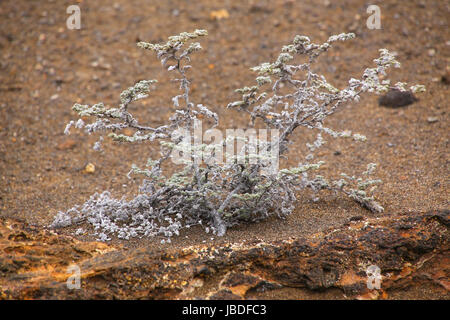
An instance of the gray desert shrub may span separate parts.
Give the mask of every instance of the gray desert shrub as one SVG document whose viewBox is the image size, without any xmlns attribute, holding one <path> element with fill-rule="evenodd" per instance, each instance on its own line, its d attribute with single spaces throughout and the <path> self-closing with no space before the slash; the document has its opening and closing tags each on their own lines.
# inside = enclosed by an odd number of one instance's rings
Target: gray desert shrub
<svg viewBox="0 0 450 320">
<path fill-rule="evenodd" d="M 204 29 L 169 37 L 167 43 L 157 44 L 138 42 L 137 47 L 153 52 L 179 85 L 180 93 L 171 99 L 176 109 L 166 124 L 155 128 L 141 123 L 129 112 L 129 105 L 149 96 L 157 80 L 142 80 L 120 93 L 120 104 L 116 107 L 105 106 L 102 102 L 92 105 L 75 104 L 72 108 L 81 117 L 94 119 L 88 124 L 82 120 L 72 121 L 66 126 L 65 133 L 69 135 L 71 126 L 82 128 L 88 133 L 107 133 L 115 141 L 126 143 L 147 142 L 160 144 L 161 157 L 148 160 L 144 167 L 132 165 L 129 175 L 139 175 L 143 177 L 138 193 L 132 200 L 114 198 L 108 191 L 94 194 L 83 204 L 57 214 L 50 227 L 58 228 L 85 223 L 91 225 L 98 240 L 106 241 L 115 236 L 121 239 L 162 236 L 167 242 L 183 230 L 199 224 L 208 233 L 223 237 L 229 227 L 244 222 L 256 222 L 275 215 L 281 218 L 288 216 L 295 208 L 297 196 L 307 188 L 315 194 L 325 189 L 341 193 L 374 213 L 382 212 L 383 208 L 373 195 L 381 180 L 372 177 L 376 166 L 372 163 L 367 165 L 367 170 L 358 176 L 342 173 L 339 179 L 326 178 L 318 173 L 323 162 L 315 160 L 315 151 L 325 143 L 324 137 L 347 139 L 362 143 L 366 140 L 366 136 L 343 129 L 333 129 L 325 126 L 325 119 L 348 103 L 357 103 L 363 93 L 384 93 L 390 89 L 407 90 L 405 82 L 392 85 L 385 78 L 387 69 L 401 65 L 388 50 L 382 49 L 372 68 L 366 68 L 358 79 L 351 78 L 344 88 L 338 88 L 313 69 L 318 57 L 330 50 L 335 42 L 355 38 L 353 33 L 332 36 L 322 44 L 313 43 L 307 36 L 296 36 L 291 43 L 283 47 L 277 59 L 252 68 L 256 75 L 255 84 L 236 90 L 241 96 L 239 100 L 228 104 L 229 112 L 247 113 L 252 122 L 259 121 L 279 133 L 273 141 L 254 139 L 249 145 L 257 149 L 257 153 L 239 153 L 229 162 L 216 161 L 216 152 L 229 143 L 234 143 L 234 136 L 207 144 L 191 144 L 191 134 L 199 120 L 209 118 L 217 125 L 220 117 L 206 106 L 192 101 L 190 96 L 191 80 L 188 76 L 192 55 L 203 48 L 195 40 L 208 34 Z M 289 150 L 292 134 L 299 126 L 316 132 L 317 140 L 306 144 L 310 153 L 302 156 L 297 167 L 269 171 L 271 155 L 282 156 Z M 182 161 L 178 163 L 176 172 L 168 176 L 164 175 L 163 164 L 174 159 L 174 152 L 183 153 Z M 127 128 L 134 130 L 132 137 L 119 132 Z M 414 92 L 424 90 L 422 85 L 410 87 Z M 103 137 L 93 147 L 100 151 Z"/>
</svg>

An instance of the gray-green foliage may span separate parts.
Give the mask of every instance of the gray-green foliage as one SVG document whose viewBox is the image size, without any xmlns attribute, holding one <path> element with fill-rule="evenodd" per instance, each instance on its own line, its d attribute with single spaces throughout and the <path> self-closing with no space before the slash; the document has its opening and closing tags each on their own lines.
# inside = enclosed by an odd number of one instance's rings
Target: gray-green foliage
<svg viewBox="0 0 450 320">
<path fill-rule="evenodd" d="M 149 159 L 144 169 L 133 164 L 129 175 L 138 174 L 144 177 L 139 193 L 133 200 L 115 199 L 106 191 L 100 194 L 95 194 L 81 206 L 76 206 L 66 212 L 59 212 L 51 227 L 63 227 L 84 222 L 91 224 L 99 239 L 106 241 L 113 235 L 123 238 L 163 235 L 168 241 L 182 229 L 195 225 L 203 225 L 206 231 L 221 236 L 225 234 L 227 228 L 244 221 L 255 222 L 273 215 L 285 217 L 294 211 L 297 193 L 307 188 L 315 193 L 325 189 L 341 192 L 373 212 L 380 212 L 384 210 L 372 194 L 380 180 L 369 178 L 376 166 L 370 163 L 361 177 L 350 176 L 343 173 L 338 180 L 330 180 L 316 173 L 324 162 L 313 162 L 314 152 L 324 144 L 323 133 L 335 138 L 348 138 L 358 141 L 365 141 L 365 136 L 345 130 L 336 130 L 324 126 L 324 120 L 346 103 L 358 101 L 361 94 L 368 92 L 381 93 L 391 88 L 387 80 L 380 80 L 380 75 L 384 75 L 389 67 L 399 65 L 394 56 L 385 49 L 380 50 L 380 57 L 374 60 L 375 67 L 366 69 L 360 79 L 349 79 L 347 87 L 339 89 L 328 82 L 324 76 L 314 73 L 312 67 L 318 57 L 331 48 L 334 42 L 352 39 L 354 34 L 342 34 L 330 37 L 324 44 L 315 44 L 306 36 L 296 36 L 291 44 L 284 46 L 275 62 L 262 64 L 251 69 L 257 73 L 256 85 L 236 90 L 243 98 L 232 103 L 227 106 L 247 113 L 253 121 L 262 120 L 268 128 L 278 129 L 280 134 L 275 144 L 279 146 L 279 155 L 286 153 L 289 147 L 291 134 L 298 126 L 318 131 L 316 142 L 306 144 L 311 152 L 303 157 L 296 168 L 285 168 L 271 174 L 263 170 L 267 163 L 262 160 L 252 164 L 246 156 L 243 162 L 209 163 L 201 164 L 197 151 L 188 146 L 183 149 L 183 136 L 173 134 L 180 128 L 192 131 L 198 118 L 211 118 L 217 126 L 219 116 L 203 105 L 194 103 L 190 98 L 190 80 L 187 75 L 192 54 L 201 49 L 200 43 L 190 41 L 207 35 L 206 30 L 197 30 L 191 33 L 184 33 L 169 38 L 165 44 L 138 43 L 138 47 L 155 52 L 168 72 L 175 72 L 182 93 L 172 98 L 173 105 L 177 108 L 167 124 L 155 128 L 140 124 L 127 109 L 130 104 L 149 95 L 155 80 L 140 81 L 120 94 L 120 105 L 116 108 L 108 108 L 102 102 L 92 106 L 76 104 L 72 107 L 79 115 L 92 117 L 96 120 L 89 124 L 71 121 L 66 128 L 66 134 L 72 125 L 85 128 L 87 132 L 109 132 L 111 139 L 122 142 L 160 141 L 161 157 L 155 160 Z M 163 175 L 162 163 L 170 160 L 173 149 L 181 146 L 184 152 L 191 154 L 191 160 L 181 164 L 179 170 L 169 178 Z M 228 141 L 217 141 L 213 146 L 200 145 L 201 152 L 207 153 Z M 126 128 L 134 129 L 135 133 L 131 137 L 116 132 Z M 297 56 L 306 57 L 306 62 L 299 64 L 294 63 Z M 265 144 L 261 142 L 262 147 L 271 150 L 275 142 Z M 283 86 L 289 86 L 290 93 L 279 93 Z M 404 83 L 398 83 L 396 87 L 404 91 Z M 413 86 L 411 90 L 423 90 L 422 86 Z M 100 150 L 100 140 L 94 147 Z"/>
</svg>

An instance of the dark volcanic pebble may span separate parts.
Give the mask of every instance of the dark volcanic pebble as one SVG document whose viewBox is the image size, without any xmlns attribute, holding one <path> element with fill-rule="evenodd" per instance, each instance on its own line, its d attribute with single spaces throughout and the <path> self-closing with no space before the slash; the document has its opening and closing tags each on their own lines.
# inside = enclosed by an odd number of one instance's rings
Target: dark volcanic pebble
<svg viewBox="0 0 450 320">
<path fill-rule="evenodd" d="M 390 90 L 389 92 L 384 95 L 380 97 L 378 101 L 380 106 L 395 108 L 406 106 L 411 104 L 418 100 L 413 94 L 411 91 Z"/>
</svg>

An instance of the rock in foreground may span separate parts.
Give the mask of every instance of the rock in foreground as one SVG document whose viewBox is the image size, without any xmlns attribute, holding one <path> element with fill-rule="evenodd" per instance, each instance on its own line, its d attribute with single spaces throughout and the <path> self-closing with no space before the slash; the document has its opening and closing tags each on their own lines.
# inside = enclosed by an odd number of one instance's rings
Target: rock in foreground
<svg viewBox="0 0 450 320">
<path fill-rule="evenodd" d="M 267 243 L 233 244 L 214 247 L 203 245 L 176 250 L 124 249 L 97 242 L 81 242 L 75 239 L 32 227 L 20 222 L 6 219 L 0 220 L 0 299 L 190 299 L 194 298 L 213 299 L 243 299 L 247 298 L 296 299 L 300 298 L 335 299 L 353 298 L 364 299 L 414 298 L 425 299 L 450 299 L 449 210 L 424 213 L 410 213 L 353 221 L 328 232 L 315 234 L 309 237 Z M 380 289 L 368 290 L 366 270 L 370 264 L 380 267 L 382 277 Z M 68 289 L 66 281 L 71 275 L 66 268 L 73 263 L 81 268 L 81 289 Z"/>
</svg>

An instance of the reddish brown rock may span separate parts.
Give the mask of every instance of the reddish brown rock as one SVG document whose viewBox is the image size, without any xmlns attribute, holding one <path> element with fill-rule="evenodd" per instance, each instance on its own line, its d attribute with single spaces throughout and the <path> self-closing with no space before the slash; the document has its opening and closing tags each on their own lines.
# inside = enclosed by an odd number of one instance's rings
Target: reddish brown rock
<svg viewBox="0 0 450 320">
<path fill-rule="evenodd" d="M 450 258 L 449 251 L 449 240 L 450 210 L 423 213 L 411 213 L 351 221 L 339 228 L 315 235 L 309 238 L 248 245 L 236 244 L 212 248 L 205 245 L 185 248 L 181 250 L 156 251 L 144 248 L 126 250 L 97 242 L 82 242 L 10 220 L 0 220 L 0 298 L 7 299 L 183 299 L 201 298 L 218 299 L 272 298 L 276 297 L 295 298 L 295 289 L 304 297 L 378 299 L 418 298 L 423 299 L 449 299 Z M 370 265 L 377 265 L 381 271 L 381 289 L 368 290 L 365 269 Z M 81 289 L 68 289 L 66 281 L 71 274 L 67 273 L 67 266 L 77 263 L 81 271 Z M 291 295 L 283 296 L 283 289 Z"/>
</svg>

